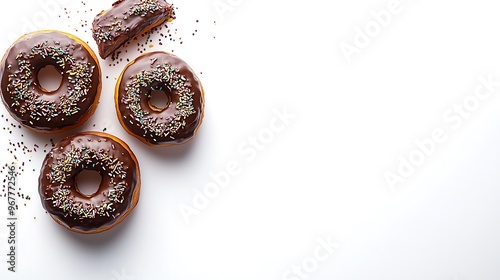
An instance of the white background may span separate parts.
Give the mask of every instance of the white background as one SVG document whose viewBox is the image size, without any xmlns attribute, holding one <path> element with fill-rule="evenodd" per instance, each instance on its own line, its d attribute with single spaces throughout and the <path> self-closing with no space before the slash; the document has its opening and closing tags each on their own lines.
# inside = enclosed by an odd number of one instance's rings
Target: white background
<svg viewBox="0 0 500 280">
<path fill-rule="evenodd" d="M 336 1 L 192 0 L 176 2 L 178 18 L 170 26 L 177 29 L 176 38 L 182 37 L 183 44 L 167 41 L 148 50 L 172 51 L 187 61 L 197 72 L 205 88 L 206 110 L 204 122 L 195 140 L 183 146 L 160 149 L 150 148 L 125 133 L 116 119 L 113 102 L 114 81 L 125 63 L 109 68 L 110 59 L 101 62 L 104 79 L 102 96 L 96 113 L 83 127 L 62 135 L 42 136 L 24 129 L 1 130 L 1 163 L 11 163 L 14 157 L 7 150 L 10 141 L 42 146 L 36 153 L 17 153 L 20 162 L 26 161 L 25 171 L 18 178 L 23 193 L 32 196 L 29 202 L 18 198 L 17 273 L 7 272 L 7 227 L 0 226 L 0 279 L 79 279 L 278 280 L 283 279 L 340 280 L 500 280 L 500 109 L 500 87 L 495 87 L 496 92 L 474 104 L 474 93 L 482 77 L 500 81 L 500 20 L 497 0 L 458 1 L 400 0 L 397 11 L 381 28 L 371 13 L 386 10 L 391 0 L 364 0 Z M 44 155 L 43 147 L 51 137 L 56 141 L 73 132 L 104 129 L 128 142 L 139 159 L 142 173 L 142 187 L 139 205 L 124 222 L 108 232 L 96 235 L 83 235 L 64 230 L 46 214 L 39 201 L 37 178 Z M 88 41 L 95 51 L 88 26 L 75 31 L 82 19 L 91 22 L 97 12 L 110 6 L 113 1 L 87 1 L 85 9 L 93 8 L 92 12 L 76 12 L 83 7 L 79 1 L 64 1 L 47 11 L 40 6 L 53 0 L 7 2 L 0 23 L 1 34 L 22 34 L 33 29 L 58 29 L 70 32 Z M 418 148 L 414 141 L 430 138 L 435 129 L 442 130 L 447 141 L 440 142 L 405 181 L 391 189 L 384 176 L 387 171 L 398 175 L 401 158 L 408 159 Z M 193 201 L 213 179 L 210 174 L 220 172 L 233 162 L 238 163 L 240 173 L 229 178 L 229 183 L 196 214 L 185 219 L 180 210 L 181 205 L 193 207 Z M 356 47 L 357 28 L 364 31 L 367 26 L 373 28 L 369 42 L 347 59 L 341 48 L 342 42 Z M 473 109 L 462 122 L 446 120 L 443 115 L 465 100 L 472 101 Z M 274 112 L 285 110 L 295 117 L 269 138 L 269 122 L 276 117 Z M 250 148 L 249 138 L 259 135 L 269 141 L 252 157 L 237 148 Z M 339 243 L 322 261 L 313 260 L 321 239 Z M 4 196 L 0 201 L 0 222 L 7 224 L 7 202 Z M 130 45 L 128 58 L 137 56 L 136 46 Z M 297 265 L 305 274 L 295 275 L 289 271 Z M 12 40 L 2 38 L 2 50 L 6 50 Z M 10 127 L 11 118 L 0 120 L 2 127 Z M 213 3 L 223 7 L 232 9 L 218 12 Z"/>
</svg>

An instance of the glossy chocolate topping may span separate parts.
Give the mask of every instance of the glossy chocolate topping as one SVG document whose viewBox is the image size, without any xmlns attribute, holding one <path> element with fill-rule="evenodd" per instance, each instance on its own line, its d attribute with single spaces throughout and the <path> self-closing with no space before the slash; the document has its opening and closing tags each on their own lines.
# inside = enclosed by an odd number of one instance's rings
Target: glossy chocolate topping
<svg viewBox="0 0 500 280">
<path fill-rule="evenodd" d="M 160 24 L 166 20 L 170 20 L 174 18 L 174 14 L 173 5 L 169 4 L 164 0 L 120 0 L 113 3 L 112 8 L 97 15 L 94 20 L 92 27 L 93 37 L 98 46 L 99 54 L 103 59 L 110 55 L 123 44 L 132 38 L 152 27 Z"/>
<path fill-rule="evenodd" d="M 157 145 L 181 144 L 193 138 L 202 121 L 204 108 L 203 91 L 201 83 L 190 67 L 180 58 L 165 52 L 152 52 L 139 57 L 125 68 L 117 84 L 115 100 L 117 103 L 118 115 L 122 124 L 129 133 L 150 144 Z M 169 105 L 163 109 L 154 108 L 150 104 L 151 93 L 154 90 L 163 90 L 169 97 Z"/>
<path fill-rule="evenodd" d="M 67 227 L 86 232 L 91 231 L 114 224 L 120 216 L 127 214 L 136 205 L 132 205 L 134 193 L 138 197 L 140 185 L 139 167 L 135 157 L 121 140 L 114 140 L 109 134 L 93 132 L 75 134 L 59 142 L 47 155 L 43 163 L 39 180 L 39 193 L 44 207 L 54 218 Z M 92 195 L 84 195 L 78 191 L 75 178 L 83 170 L 95 170 L 101 175 L 102 180 L 97 192 Z"/>
<path fill-rule="evenodd" d="M 13 117 L 24 125 L 42 131 L 56 131 L 67 127 L 76 125 L 91 113 L 97 104 L 94 99 L 99 95 L 101 79 L 99 65 L 80 40 L 71 38 L 67 34 L 56 31 L 43 31 L 25 35 L 11 46 L 6 53 L 0 66 L 1 80 L 1 90 L 3 102 Z M 38 80 L 38 71 L 48 65 L 54 66 L 62 75 L 62 84 L 55 92 L 48 92 L 41 87 Z"/>
</svg>

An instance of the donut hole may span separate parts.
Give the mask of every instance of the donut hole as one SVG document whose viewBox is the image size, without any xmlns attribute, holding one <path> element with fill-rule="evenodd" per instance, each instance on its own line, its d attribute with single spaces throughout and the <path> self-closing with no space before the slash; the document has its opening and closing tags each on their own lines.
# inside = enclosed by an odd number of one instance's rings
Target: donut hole
<svg viewBox="0 0 500 280">
<path fill-rule="evenodd" d="M 91 196 L 97 193 L 99 189 L 102 180 L 102 176 L 96 171 L 92 170 L 84 170 L 77 174 L 76 179 L 76 191 L 83 195 L 84 196 Z"/>
<path fill-rule="evenodd" d="M 150 94 L 149 105 L 153 111 L 162 111 L 168 108 L 171 102 L 170 97 L 165 91 L 161 90 L 152 90 Z"/>
<path fill-rule="evenodd" d="M 41 89 L 46 92 L 49 93 L 57 91 L 60 87 L 62 83 L 62 77 L 61 72 L 57 70 L 55 66 L 51 65 L 47 65 L 39 70 L 38 73 L 37 80 L 38 78 L 38 83 Z"/>
</svg>

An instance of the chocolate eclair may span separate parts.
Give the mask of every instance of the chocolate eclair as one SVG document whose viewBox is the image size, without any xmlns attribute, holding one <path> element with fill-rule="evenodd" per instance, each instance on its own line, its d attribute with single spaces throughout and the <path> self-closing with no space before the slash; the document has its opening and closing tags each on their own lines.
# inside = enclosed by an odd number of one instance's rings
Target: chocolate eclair
<svg viewBox="0 0 500 280">
<path fill-rule="evenodd" d="M 175 17 L 174 9 L 173 5 L 168 3 L 164 0 L 117 0 L 109 10 L 103 11 L 95 17 L 92 27 L 93 38 L 97 42 L 99 55 L 104 59 L 110 55 L 125 43 L 136 36 L 149 30 L 161 24 L 166 21 L 172 21 Z"/>
</svg>

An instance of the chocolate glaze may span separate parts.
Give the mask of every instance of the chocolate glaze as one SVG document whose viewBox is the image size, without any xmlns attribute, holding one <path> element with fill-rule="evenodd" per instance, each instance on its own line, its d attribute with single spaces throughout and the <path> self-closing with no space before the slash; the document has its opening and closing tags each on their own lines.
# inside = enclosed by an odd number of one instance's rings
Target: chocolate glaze
<svg viewBox="0 0 500 280">
<path fill-rule="evenodd" d="M 145 31 L 149 28 L 160 24 L 166 20 L 170 20 L 174 18 L 174 14 L 173 5 L 169 4 L 164 0 L 118 0 L 113 4 L 111 9 L 102 12 L 95 17 L 92 27 L 93 37 L 98 46 L 99 54 L 103 59 L 110 55 L 122 45 L 134 37 Z"/>
<path fill-rule="evenodd" d="M 76 126 L 92 112 L 97 105 L 96 98 L 99 94 L 101 79 L 99 65 L 88 50 L 88 46 L 82 44 L 67 36 L 68 34 L 56 31 L 44 31 L 27 34 L 12 45 L 7 51 L 0 66 L 1 82 L 0 88 L 3 102 L 13 117 L 24 125 L 40 131 L 57 131 L 72 126 Z M 48 48 L 56 47 L 61 49 L 77 63 L 88 65 L 91 72 L 90 83 L 84 83 L 80 89 L 88 91 L 71 106 L 72 115 L 60 112 L 57 116 L 48 116 L 41 107 L 41 102 L 52 102 L 59 105 L 62 96 L 67 96 L 76 91 L 69 82 L 71 75 L 67 72 L 73 66 L 69 60 L 63 65 L 58 65 L 56 59 L 38 54 L 30 55 L 34 47 L 43 43 Z M 47 92 L 39 86 L 37 77 L 39 70 L 48 65 L 52 65 L 62 74 L 62 85 L 54 92 Z M 33 93 L 35 97 L 33 103 L 28 99 L 23 98 L 15 100 L 19 93 L 12 85 L 16 79 L 27 86 L 25 90 Z M 23 75 L 20 62 L 31 64 L 29 76 Z"/>
<path fill-rule="evenodd" d="M 132 203 L 135 194 L 135 204 L 138 198 L 140 185 L 140 176 L 138 163 L 126 144 L 108 134 L 93 132 L 86 132 L 73 135 L 61 140 L 47 155 L 43 163 L 39 179 L 39 192 L 43 206 L 52 217 L 66 227 L 80 231 L 89 232 L 105 227 L 114 225 L 122 215 L 126 215 L 135 207 Z M 75 178 L 83 170 L 95 170 L 101 175 L 102 180 L 97 192 L 90 196 L 80 193 L 77 189 Z M 86 216 L 87 212 L 70 211 L 80 203 L 85 206 L 91 205 L 96 209 L 103 209 L 100 214 L 90 217 Z M 102 154 L 104 158 L 88 157 L 83 161 L 84 156 L 74 160 L 69 155 L 81 151 L 92 151 L 88 154 Z M 111 199 L 110 191 L 114 190 L 117 185 L 126 187 L 120 196 L 116 198 L 121 204 Z M 59 203 L 65 199 L 57 199 L 58 191 L 69 190 L 65 207 Z M 67 171 L 60 167 L 69 162 Z M 106 207 L 98 208 L 105 201 Z M 65 177 L 63 183 L 58 179 Z"/>
<path fill-rule="evenodd" d="M 174 55 L 164 52 L 152 52 L 143 55 L 127 65 L 122 74 L 117 85 L 115 101 L 117 103 L 118 114 L 120 121 L 127 131 L 138 138 L 152 145 L 156 145 L 160 146 L 174 144 L 181 144 L 188 141 L 194 137 L 197 129 L 201 124 L 203 116 L 204 104 L 203 89 L 201 83 L 193 71 L 186 62 Z M 180 129 L 175 133 L 167 136 L 161 136 L 141 128 L 140 123 L 133 115 L 130 104 L 123 102 L 127 86 L 132 83 L 138 74 L 150 71 L 161 65 L 169 65 L 177 70 L 175 71 L 184 77 L 187 88 L 191 93 L 192 103 L 194 111 L 188 117 L 184 119 L 185 126 Z M 167 125 L 178 112 L 177 107 L 180 97 L 177 91 L 169 86 L 169 81 L 163 81 L 161 82 L 156 82 L 139 87 L 140 95 L 140 110 L 143 111 L 157 123 L 162 123 Z M 152 88 L 163 88 L 169 97 L 170 103 L 168 107 L 162 110 L 155 110 L 149 105 L 150 95 Z"/>
</svg>

